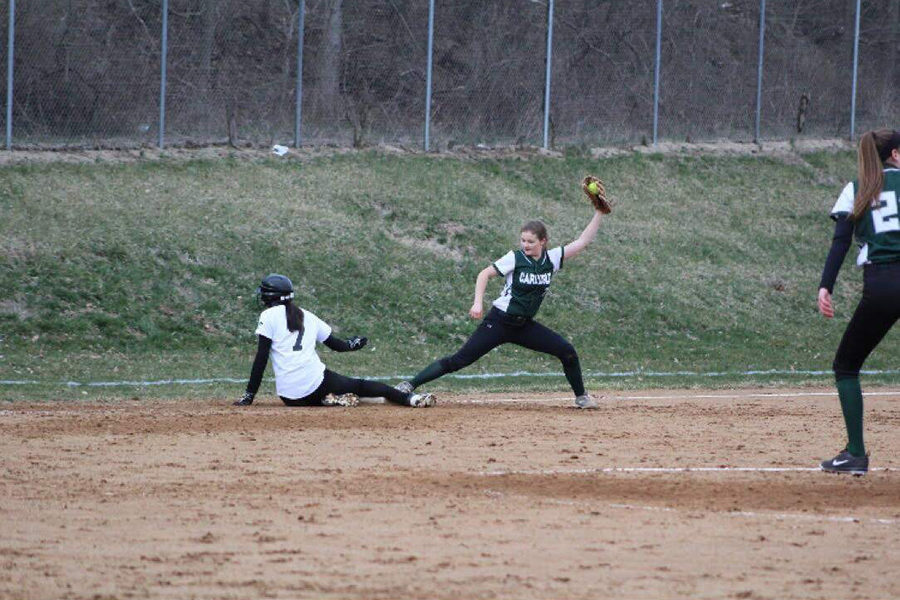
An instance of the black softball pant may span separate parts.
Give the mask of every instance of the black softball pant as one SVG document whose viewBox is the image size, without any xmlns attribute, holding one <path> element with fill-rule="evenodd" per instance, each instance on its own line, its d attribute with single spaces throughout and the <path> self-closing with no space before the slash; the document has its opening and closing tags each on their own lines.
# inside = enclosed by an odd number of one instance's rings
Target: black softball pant
<svg viewBox="0 0 900 600">
<path fill-rule="evenodd" d="M 579 359 L 574 346 L 559 334 L 533 319 L 512 317 L 493 306 L 473 334 L 455 354 L 439 359 L 440 370 L 427 380 L 434 379 L 444 374 L 457 371 L 471 364 L 495 348 L 506 343 L 512 343 L 539 352 L 553 355 L 561 361 L 566 377 L 577 397 L 585 393 Z M 417 378 L 413 382 L 416 386 L 425 383 Z"/>
<path fill-rule="evenodd" d="M 836 380 L 857 378 L 866 359 L 900 317 L 900 262 L 887 263 L 866 265 L 864 269 L 864 281 L 862 297 L 845 331 L 837 351 L 833 364 Z"/>
<path fill-rule="evenodd" d="M 383 383 L 363 379 L 347 377 L 326 369 L 324 373 L 323 381 L 315 391 L 308 395 L 299 399 L 281 398 L 286 406 L 321 406 L 324 398 L 329 394 L 334 394 L 338 395 L 351 393 L 361 397 L 383 397 L 393 404 L 408 405 L 409 395 Z"/>
</svg>

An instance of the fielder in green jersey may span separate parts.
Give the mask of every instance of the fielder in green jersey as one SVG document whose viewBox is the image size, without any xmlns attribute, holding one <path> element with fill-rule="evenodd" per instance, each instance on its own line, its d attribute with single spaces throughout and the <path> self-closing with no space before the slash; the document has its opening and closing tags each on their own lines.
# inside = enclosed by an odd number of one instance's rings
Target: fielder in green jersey
<svg viewBox="0 0 900 600">
<path fill-rule="evenodd" d="M 838 272 L 854 236 L 860 249 L 856 264 L 864 268 L 863 295 L 846 329 L 837 351 L 833 365 L 840 402 L 848 435 L 848 443 L 838 455 L 820 464 L 824 471 L 860 475 L 867 473 L 869 460 L 863 441 L 863 398 L 859 381 L 859 373 L 865 360 L 900 317 L 900 213 L 897 206 L 900 193 L 900 132 L 888 129 L 866 132 L 860 139 L 858 154 L 858 179 L 846 185 L 830 214 L 836 223 L 832 246 L 824 267 L 818 293 L 818 309 L 824 317 L 831 318 L 835 315 L 831 296 Z"/>
<path fill-rule="evenodd" d="M 563 263 L 579 254 L 594 240 L 601 221 L 602 213 L 595 209 L 594 215 L 579 237 L 568 244 L 548 249 L 548 234 L 545 225 L 539 221 L 529 221 L 520 229 L 520 248 L 509 252 L 481 271 L 476 280 L 474 300 L 468 314 L 475 319 L 483 319 L 468 341 L 456 353 L 433 362 L 412 379 L 397 386 L 401 391 L 412 392 L 416 387 L 450 372 L 456 371 L 474 362 L 500 344 L 511 343 L 555 356 L 561 361 L 565 375 L 575 395 L 575 405 L 580 408 L 597 408 L 597 403 L 585 390 L 578 356 L 573 346 L 559 334 L 534 320 L 554 276 L 563 267 Z M 484 295 L 488 281 L 497 275 L 505 279 L 503 290 L 486 316 L 483 311 Z"/>
</svg>

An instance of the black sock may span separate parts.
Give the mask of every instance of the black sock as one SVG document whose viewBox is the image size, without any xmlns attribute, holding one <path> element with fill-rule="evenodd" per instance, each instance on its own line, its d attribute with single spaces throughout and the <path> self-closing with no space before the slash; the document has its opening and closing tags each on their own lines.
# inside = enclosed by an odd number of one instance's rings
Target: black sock
<svg viewBox="0 0 900 600">
<path fill-rule="evenodd" d="M 585 391 L 579 358 L 575 356 L 572 358 L 568 358 L 563 361 L 564 374 L 572 389 L 576 397 L 584 395 Z"/>
<path fill-rule="evenodd" d="M 408 395 L 390 386 L 380 382 L 368 380 L 361 380 L 358 393 L 359 397 L 384 397 L 389 403 L 408 406 Z"/>
</svg>

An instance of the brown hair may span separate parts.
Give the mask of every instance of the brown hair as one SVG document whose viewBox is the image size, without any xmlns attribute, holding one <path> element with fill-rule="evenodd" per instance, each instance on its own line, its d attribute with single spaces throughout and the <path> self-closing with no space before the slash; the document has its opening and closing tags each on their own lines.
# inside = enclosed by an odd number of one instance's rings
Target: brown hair
<svg viewBox="0 0 900 600">
<path fill-rule="evenodd" d="M 541 241 L 544 248 L 546 249 L 549 239 L 549 238 L 546 226 L 542 221 L 538 220 L 527 221 L 521 228 L 520 232 L 528 231 L 534 234 Z"/>
<path fill-rule="evenodd" d="M 884 176 L 883 171 L 885 161 L 889 159 L 893 150 L 900 145 L 900 132 L 889 129 L 880 129 L 867 132 L 861 136 L 858 148 L 858 175 L 857 188 L 851 218 L 855 221 L 860 219 L 865 212 L 879 196 L 883 188 Z"/>
<path fill-rule="evenodd" d="M 292 300 L 287 300 L 285 303 L 286 313 L 287 327 L 290 332 L 299 331 L 303 330 L 303 320 L 304 322 L 303 314 L 299 307 L 292 302 Z"/>
</svg>

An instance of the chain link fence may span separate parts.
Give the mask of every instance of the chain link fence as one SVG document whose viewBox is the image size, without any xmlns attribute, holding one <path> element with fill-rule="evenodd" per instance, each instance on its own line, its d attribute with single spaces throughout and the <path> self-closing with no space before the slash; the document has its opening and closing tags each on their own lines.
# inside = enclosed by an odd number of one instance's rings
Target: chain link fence
<svg viewBox="0 0 900 600">
<path fill-rule="evenodd" d="M 860 42 L 859 53 L 859 87 L 857 92 L 856 121 L 858 132 L 892 125 L 900 129 L 896 122 L 898 104 L 896 100 L 897 89 L 900 76 L 900 2 L 891 2 L 885 8 L 864 3 L 861 18 L 861 31 L 866 43 Z"/>
<path fill-rule="evenodd" d="M 434 0 L 433 49 L 431 55 L 430 150 L 462 145 L 542 145 L 546 133 L 549 146 L 653 143 L 657 116 L 659 141 L 754 140 L 759 90 L 759 138 L 848 137 L 855 131 L 892 125 L 897 115 L 893 93 L 900 78 L 896 58 L 900 33 L 900 0 L 861 1 L 858 82 L 853 109 L 854 37 L 858 0 L 603 0 Z M 429 0 L 34 0 L 0 0 L 4 83 L 7 77 L 10 8 L 14 8 L 14 64 L 12 76 L 11 128 L 7 129 L 7 93 L 0 118 L 10 147 L 133 147 L 151 145 L 264 145 L 301 143 L 352 146 L 383 144 L 423 147 L 428 93 Z M 552 19 L 548 129 L 544 132 L 548 30 Z M 758 90 L 760 11 L 765 6 L 762 88 Z M 659 96 L 654 96 L 657 64 Z"/>
<path fill-rule="evenodd" d="M 650 135 L 653 115 L 656 20 L 656 1 L 642 1 L 633 3 L 615 2 L 560 2 L 555 7 L 551 94 L 551 139 L 554 144 L 586 143 L 592 145 L 632 143 Z"/>
<path fill-rule="evenodd" d="M 539 144 L 542 136 L 546 24 L 546 4 L 524 0 L 519 2 L 437 2 L 435 12 L 432 122 L 435 146 L 439 148 L 456 144 L 500 143 Z"/>
<path fill-rule="evenodd" d="M 15 14 L 15 58 L 13 78 L 13 111 L 14 139 L 17 143 L 56 146 L 75 142 L 93 145 L 114 145 L 120 140 L 133 144 L 151 141 L 144 128 L 155 128 L 158 117 L 158 104 L 161 16 L 159 10 L 132 10 L 128 2 L 99 3 L 86 0 L 57 1 L 37 0 L 25 2 L 19 1 Z M 5 31 L 3 45 L 5 59 L 9 31 Z"/>
<path fill-rule="evenodd" d="M 763 75 L 762 110 L 767 134 L 777 138 L 798 137 L 845 137 L 849 136 L 852 95 L 853 42 L 855 3 L 842 0 L 821 0 L 814 6 L 787 0 L 769 1 L 766 23 L 767 35 L 767 49 Z"/>
</svg>

